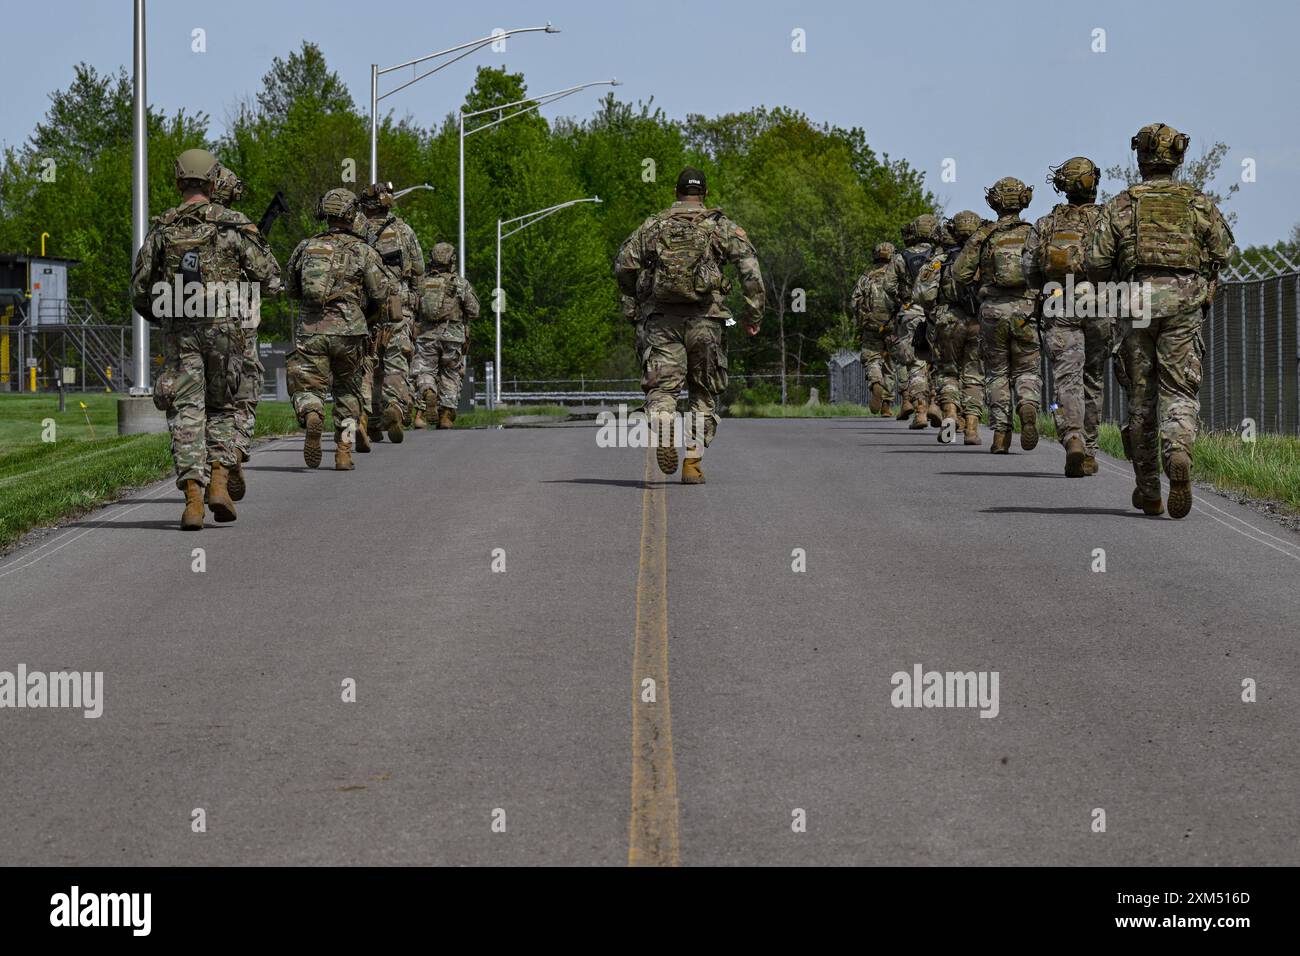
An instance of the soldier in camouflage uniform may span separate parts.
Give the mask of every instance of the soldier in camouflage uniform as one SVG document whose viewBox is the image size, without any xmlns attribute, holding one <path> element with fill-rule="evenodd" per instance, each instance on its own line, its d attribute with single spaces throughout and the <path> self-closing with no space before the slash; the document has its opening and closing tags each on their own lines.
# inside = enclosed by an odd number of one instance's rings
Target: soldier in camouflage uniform
<svg viewBox="0 0 1300 956">
<path fill-rule="evenodd" d="M 924 309 L 910 298 L 921 267 L 932 262 L 939 250 L 940 223 L 936 216 L 928 213 L 917 217 L 903 228 L 905 248 L 902 254 L 895 257 L 897 282 L 902 302 L 896 321 L 894 352 L 895 366 L 906 370 L 905 408 L 911 407 L 913 418 L 909 428 L 920 429 L 932 423 L 936 428 L 942 423 L 938 407 L 933 403 L 928 361 L 916 354 L 917 340 L 926 334 Z"/>
<path fill-rule="evenodd" d="M 980 359 L 978 305 L 969 290 L 958 287 L 952 269 L 962 248 L 983 224 L 981 217 L 973 211 L 965 210 L 956 214 L 951 221 L 951 243 L 934 260 L 920 268 L 912 293 L 912 299 L 926 310 L 928 321 L 933 327 L 933 350 L 937 358 L 937 392 L 943 421 L 952 421 L 955 425 L 960 411 L 965 445 L 977 445 L 981 443 L 978 427 L 984 396 L 983 366 Z M 945 440 L 943 431 L 938 440 Z"/>
<path fill-rule="evenodd" d="M 178 487 L 184 491 L 186 503 L 180 526 L 187 531 L 203 528 L 206 483 L 208 504 L 218 522 L 234 521 L 237 517 L 228 486 L 229 476 L 240 460 L 235 403 L 246 344 L 239 308 L 217 297 L 214 309 L 202 308 L 200 315 L 170 314 L 171 295 L 155 296 L 154 283 L 173 284 L 178 277 L 185 285 L 214 290 L 216 283 L 258 282 L 271 294 L 279 290 L 279 270 L 272 253 L 250 220 L 210 200 L 221 164 L 206 150 L 194 149 L 184 151 L 175 163 L 176 184 L 183 202 L 154 219 L 135 260 L 131 286 L 133 306 L 138 313 L 162 324 L 164 366 L 155 388 L 154 403 L 167 414 Z"/>
<path fill-rule="evenodd" d="M 464 370 L 470 323 L 477 321 L 480 307 L 472 286 L 457 274 L 456 248 L 449 243 L 441 242 L 436 244 L 430 254 L 427 272 L 418 285 L 416 323 L 417 335 L 414 367 L 418 390 L 426 407 L 437 409 L 437 429 L 448 429 L 454 426 Z"/>
<path fill-rule="evenodd" d="M 334 398 L 335 469 L 350 470 L 354 467 L 351 450 L 363 413 L 361 388 L 369 337 L 368 327 L 395 319 L 400 322 L 403 308 L 398 285 L 374 250 L 355 231 L 356 197 L 349 189 L 335 188 L 326 192 L 318 205 L 317 218 L 327 221 L 327 230 L 302 241 L 294 251 L 287 267 L 286 288 L 290 297 L 300 301 L 294 350 L 287 359 L 289 390 L 298 422 L 305 428 L 304 461 L 311 469 L 320 466 L 325 392 L 332 391 Z"/>
<path fill-rule="evenodd" d="M 651 276 L 648 270 L 644 270 L 639 274 L 637 290 L 634 295 L 620 294 L 622 316 L 634 327 L 634 350 L 638 366 L 644 375 L 645 365 L 648 355 L 645 327 L 646 310 L 651 303 Z M 648 394 L 648 390 L 643 383 L 643 392 Z"/>
<path fill-rule="evenodd" d="M 730 262 L 739 272 L 745 307 L 742 319 L 750 336 L 758 334 L 763 311 L 764 287 L 756 253 L 744 230 L 718 210 L 706 207 L 707 186 L 703 173 L 688 166 L 678 175 L 674 205 L 648 218 L 624 243 L 614 267 L 621 293 L 636 298 L 645 272 L 649 272 L 650 295 L 644 320 L 646 349 L 642 385 L 647 394 L 646 407 L 657 436 L 656 460 L 663 474 L 675 473 L 678 462 L 673 425 L 678 393 L 685 380 L 690 398 L 690 422 L 685 438 L 687 454 L 681 480 L 688 485 L 705 482 L 699 459 L 716 434 L 718 401 L 727 384 L 726 323 L 730 316 L 725 300 L 731 286 L 722 269 Z"/>
<path fill-rule="evenodd" d="M 1136 151 L 1142 182 L 1122 192 L 1104 205 L 1087 247 L 1087 271 L 1093 282 L 1111 279 L 1150 284 L 1151 295 L 1144 298 L 1146 317 L 1140 322 L 1121 317 L 1119 324 L 1123 332 L 1123 362 L 1128 378 L 1128 436 L 1136 481 L 1131 503 L 1148 514 L 1159 514 L 1163 508 L 1159 472 L 1162 461 L 1170 482 L 1168 509 L 1171 518 L 1182 518 L 1191 511 L 1191 455 L 1197 427 L 1204 344 L 1202 337 L 1203 312 L 1211 303 L 1219 271 L 1231 253 L 1233 234 L 1213 201 L 1190 185 L 1173 178 L 1189 143 L 1188 137 L 1165 124 L 1153 124 L 1142 128 L 1130 141 Z"/>
<path fill-rule="evenodd" d="M 1033 189 L 1014 177 L 1004 177 L 986 191 L 986 200 L 998 215 L 997 221 L 980 227 L 962 249 L 953 268 L 958 287 L 970 291 L 978 288 L 982 359 L 984 364 L 990 423 L 995 433 L 990 451 L 995 454 L 1009 454 L 1013 427 L 1012 397 L 1021 419 L 1021 448 L 1032 451 L 1038 442 L 1037 415 L 1041 400 L 1040 350 L 1035 318 L 1037 292 L 1026 284 L 1023 268 L 1023 247 L 1032 226 L 1018 215 L 1031 202 Z"/>
<path fill-rule="evenodd" d="M 403 306 L 402 316 L 379 326 L 363 383 L 364 415 L 358 435 L 358 451 L 369 451 L 369 440 L 382 440 L 381 423 L 394 443 L 403 441 L 403 424 L 413 424 L 413 398 L 410 389 L 416 290 L 424 271 L 424 256 L 418 240 L 411 227 L 391 211 L 393 200 L 391 182 L 367 185 L 360 193 L 360 207 L 367 220 L 367 240 L 379 254 L 385 266 L 399 285 Z M 426 427 L 421 415 L 418 427 Z"/>
<path fill-rule="evenodd" d="M 228 480 L 228 488 L 231 499 L 237 502 L 243 499 L 247 488 L 241 463 L 248 461 L 255 428 L 256 407 L 259 402 L 264 371 L 258 351 L 257 334 L 260 318 L 260 309 L 258 314 L 247 317 L 242 321 L 246 339 L 239 385 L 235 398 L 236 439 L 240 455 L 237 463 L 231 468 Z M 246 186 L 232 170 L 222 165 L 218 172 L 212 195 L 213 202 L 228 207 L 242 200 Z M 279 285 L 278 263 L 275 285 Z"/>
<path fill-rule="evenodd" d="M 900 304 L 894 245 L 885 241 L 873 249 L 873 263 L 857 282 L 850 298 L 850 309 L 861 330 L 862 346 L 861 358 L 869 393 L 868 408 L 874 413 L 891 416 L 894 381 L 890 352 L 894 344 L 894 316 Z"/>
<path fill-rule="evenodd" d="M 1084 271 L 1085 246 L 1101 211 L 1095 200 L 1101 170 L 1087 157 L 1074 157 L 1049 171 L 1048 182 L 1068 199 L 1037 221 L 1026 240 L 1023 253 L 1023 267 L 1028 286 L 1040 292 L 1043 338 L 1051 359 L 1055 405 L 1055 422 L 1058 439 L 1066 449 L 1065 476 L 1074 478 L 1095 474 L 1100 411 L 1103 398 L 1105 362 L 1111 341 L 1111 316 L 1079 315 L 1096 309 L 1079 307 L 1093 296 Z M 1076 301 L 1067 304 L 1064 293 L 1067 283 L 1075 283 Z M 1060 284 L 1049 295 L 1043 286 L 1048 282 Z"/>
</svg>

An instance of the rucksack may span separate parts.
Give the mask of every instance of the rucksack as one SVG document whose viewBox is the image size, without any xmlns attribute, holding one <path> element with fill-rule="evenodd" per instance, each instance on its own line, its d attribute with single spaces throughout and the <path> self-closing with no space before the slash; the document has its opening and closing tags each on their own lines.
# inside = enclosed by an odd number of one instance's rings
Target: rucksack
<svg viewBox="0 0 1300 956">
<path fill-rule="evenodd" d="M 419 314 L 422 325 L 446 321 L 457 317 L 458 303 L 455 285 L 457 277 L 451 273 L 435 273 L 426 276 L 420 283 L 419 292 Z"/>
<path fill-rule="evenodd" d="M 867 274 L 864 278 L 864 284 L 859 306 L 861 313 L 866 316 L 886 314 L 891 316 L 898 308 L 896 281 L 893 263 L 882 263 Z"/>
<path fill-rule="evenodd" d="M 397 275 L 404 278 L 404 250 L 401 235 L 397 227 L 395 218 L 391 216 L 373 230 L 368 242 L 379 254 L 385 266 Z"/>
<path fill-rule="evenodd" d="M 217 255 L 217 238 L 219 229 L 226 225 L 220 219 L 222 209 L 212 204 L 190 204 L 177 207 L 162 215 L 158 221 L 163 241 L 163 274 L 170 283 L 173 276 L 180 275 L 184 283 L 224 282 L 241 278 L 239 270 L 220 260 Z"/>
<path fill-rule="evenodd" d="M 996 224 L 985 241 L 981 256 L 981 272 L 986 283 L 1003 288 L 1021 288 L 1026 286 L 1022 260 L 1023 246 L 1031 224 L 1019 219 Z"/>
<path fill-rule="evenodd" d="M 1134 201 L 1134 226 L 1135 232 L 1134 267 L 1200 271 L 1202 265 L 1195 225 L 1194 201 L 1197 191 L 1188 184 L 1172 182 L 1138 184 L 1128 189 Z"/>
<path fill-rule="evenodd" d="M 710 300 L 713 292 L 722 290 L 723 283 L 714 243 L 714 231 L 707 225 L 721 214 L 716 210 L 674 212 L 661 219 L 655 234 L 654 256 L 653 297 L 659 303 L 698 303 Z"/>
<path fill-rule="evenodd" d="M 351 255 L 347 245 L 336 233 L 323 233 L 308 240 L 300 257 L 299 266 L 301 295 L 304 306 L 320 311 L 331 302 L 337 275 L 343 271 Z"/>
<path fill-rule="evenodd" d="M 1085 246 L 1090 228 L 1086 211 L 1088 207 L 1065 205 L 1053 210 L 1046 232 L 1041 236 L 1040 255 L 1041 269 L 1045 279 L 1063 283 L 1070 274 L 1082 278 L 1084 268 Z"/>
</svg>

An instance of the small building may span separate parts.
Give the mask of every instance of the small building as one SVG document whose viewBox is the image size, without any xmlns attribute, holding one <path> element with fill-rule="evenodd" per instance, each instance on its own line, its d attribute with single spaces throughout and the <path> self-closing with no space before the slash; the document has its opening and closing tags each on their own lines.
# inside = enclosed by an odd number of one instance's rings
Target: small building
<svg viewBox="0 0 1300 956">
<path fill-rule="evenodd" d="M 0 254 L 0 315 L 9 318 L 7 324 L 18 324 L 24 314 L 30 326 L 67 324 L 69 320 L 68 267 L 79 264 L 80 260 L 51 256 L 19 254 Z"/>
</svg>

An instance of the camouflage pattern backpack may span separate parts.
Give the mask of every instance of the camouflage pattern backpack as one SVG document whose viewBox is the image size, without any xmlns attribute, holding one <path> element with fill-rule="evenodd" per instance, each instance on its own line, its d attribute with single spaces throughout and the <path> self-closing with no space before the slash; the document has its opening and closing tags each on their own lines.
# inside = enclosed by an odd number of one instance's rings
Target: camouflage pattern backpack
<svg viewBox="0 0 1300 956">
<path fill-rule="evenodd" d="M 1006 219 L 994 225 L 983 245 L 981 252 L 980 271 L 984 281 L 991 285 L 1006 288 L 1022 288 L 1027 285 L 1022 263 L 1022 254 L 1026 238 L 1032 226 L 1028 222 L 1018 219 Z"/>
<path fill-rule="evenodd" d="M 891 316 L 898 311 L 898 277 L 892 262 L 882 262 L 862 277 L 862 290 L 858 300 L 858 312 L 865 318 L 872 318 L 882 316 Z"/>
<path fill-rule="evenodd" d="M 404 278 L 408 277 L 409 269 L 408 264 L 404 262 L 404 246 L 395 217 L 389 215 L 386 219 L 370 227 L 369 243 L 379 254 L 385 266 L 396 275 Z"/>
<path fill-rule="evenodd" d="M 1098 207 L 1060 204 L 1052 212 L 1049 227 L 1041 237 L 1041 269 L 1045 279 L 1063 283 L 1070 274 L 1082 281 L 1084 275 L 1085 247 L 1095 215 L 1089 212 Z"/>
<path fill-rule="evenodd" d="M 1135 205 L 1132 259 L 1133 267 L 1200 271 L 1202 267 L 1201 252 L 1196 232 L 1196 217 L 1193 203 L 1198 194 L 1191 185 L 1170 180 L 1139 184 L 1128 188 Z"/>
<path fill-rule="evenodd" d="M 242 279 L 240 263 L 222 251 L 219 245 L 219 231 L 224 228 L 238 228 L 239 224 L 247 221 L 241 215 L 227 223 L 227 210 L 213 203 L 187 203 L 169 210 L 158 218 L 156 226 L 161 230 L 164 259 L 162 274 L 165 281 L 171 281 L 173 276 L 181 276 L 184 283 L 227 282 Z"/>
<path fill-rule="evenodd" d="M 723 291 L 723 277 L 715 247 L 715 237 L 711 224 L 721 216 L 720 210 L 672 211 L 661 219 L 654 238 L 654 263 L 652 292 L 656 303 L 701 303 L 711 301 L 714 291 Z"/>
<path fill-rule="evenodd" d="M 458 277 L 455 273 L 439 272 L 428 274 L 422 279 L 419 288 L 419 317 L 422 330 L 426 330 L 433 325 L 457 319 L 460 313 L 457 283 Z"/>
<path fill-rule="evenodd" d="M 350 274 L 356 269 L 350 244 L 343 233 L 333 231 L 320 234 L 307 241 L 302 251 L 299 263 L 301 295 L 304 308 L 315 311 L 322 311 L 333 299 L 338 274 Z"/>
</svg>

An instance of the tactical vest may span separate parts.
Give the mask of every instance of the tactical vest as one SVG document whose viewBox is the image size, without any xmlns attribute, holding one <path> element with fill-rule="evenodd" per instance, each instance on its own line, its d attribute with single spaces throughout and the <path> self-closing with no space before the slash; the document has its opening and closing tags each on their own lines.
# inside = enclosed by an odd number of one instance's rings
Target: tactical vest
<svg viewBox="0 0 1300 956">
<path fill-rule="evenodd" d="M 874 319 L 892 316 L 899 307 L 896 271 L 892 262 L 879 263 L 864 276 L 862 292 L 858 307 L 861 317 Z"/>
<path fill-rule="evenodd" d="M 938 292 L 940 302 L 951 306 L 955 306 L 971 313 L 978 311 L 978 306 L 969 290 L 965 291 L 956 281 L 954 266 L 963 246 L 955 246 L 946 250 L 941 265 L 941 271 Z"/>
<path fill-rule="evenodd" d="M 410 278 L 411 269 L 406 260 L 406 252 L 402 234 L 397 218 L 390 215 L 386 220 L 372 228 L 369 240 L 370 245 L 378 252 L 385 266 L 392 272 L 405 280 Z"/>
<path fill-rule="evenodd" d="M 457 274 L 453 272 L 428 274 L 420 281 L 419 292 L 419 313 L 420 331 L 425 331 L 436 325 L 464 320 Z"/>
<path fill-rule="evenodd" d="M 222 229 L 237 229 L 244 224 L 241 217 L 224 221 L 228 211 L 214 203 L 187 203 L 166 211 L 156 222 L 161 233 L 163 257 L 162 279 L 170 283 L 179 275 L 184 283 L 198 283 L 239 281 L 243 276 L 242 267 L 237 259 L 220 253 L 218 241 Z"/>
<path fill-rule="evenodd" d="M 1016 219 L 996 223 L 985 240 L 981 249 L 981 273 L 986 284 L 1011 289 L 1023 288 L 1027 286 L 1022 263 L 1022 254 L 1026 238 L 1032 226 L 1027 221 Z"/>
<path fill-rule="evenodd" d="M 1202 271 L 1201 245 L 1196 235 L 1194 201 L 1198 194 L 1190 184 L 1168 181 L 1160 181 L 1131 186 L 1128 191 L 1133 203 L 1131 235 L 1121 238 L 1120 258 L 1126 274 L 1142 268 Z"/>
<path fill-rule="evenodd" d="M 299 258 L 299 282 L 304 311 L 321 312 L 343 293 L 338 277 L 355 275 L 361 267 L 360 256 L 355 248 L 359 238 L 347 232 L 332 230 L 313 237 L 308 241 Z"/>
<path fill-rule="evenodd" d="M 1072 275 L 1082 280 L 1084 272 L 1085 247 L 1091 228 L 1090 210 L 1095 210 L 1096 206 L 1078 206 L 1063 204 L 1053 209 L 1047 226 L 1040 238 L 1040 269 L 1047 280 L 1064 283 L 1067 277 Z"/>
<path fill-rule="evenodd" d="M 726 292 L 714 230 L 710 225 L 722 217 L 721 211 L 714 209 L 695 210 L 673 211 L 661 217 L 653 235 L 653 298 L 658 303 L 696 304 L 711 302 L 713 292 Z"/>
</svg>

